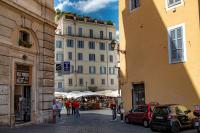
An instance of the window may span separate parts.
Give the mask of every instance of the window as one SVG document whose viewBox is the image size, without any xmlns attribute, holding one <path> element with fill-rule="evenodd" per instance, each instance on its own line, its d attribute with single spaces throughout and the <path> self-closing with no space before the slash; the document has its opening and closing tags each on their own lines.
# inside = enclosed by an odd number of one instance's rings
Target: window
<svg viewBox="0 0 200 133">
<path fill-rule="evenodd" d="M 168 29 L 169 35 L 169 61 L 170 63 L 174 63 L 185 62 L 186 60 L 186 56 L 185 35 L 185 28 L 183 24 L 176 26 Z"/>
<path fill-rule="evenodd" d="M 115 68 L 113 67 L 109 67 L 109 74 L 115 74 Z"/>
<path fill-rule="evenodd" d="M 84 41 L 80 40 L 78 40 L 77 45 L 78 48 L 84 48 Z"/>
<path fill-rule="evenodd" d="M 70 73 L 74 73 L 74 66 L 72 64 L 70 67 Z"/>
<path fill-rule="evenodd" d="M 99 49 L 101 50 L 105 50 L 105 43 L 101 42 L 99 44 Z"/>
<path fill-rule="evenodd" d="M 105 79 L 101 79 L 101 84 L 104 85 L 105 85 Z"/>
<path fill-rule="evenodd" d="M 111 54 L 109 57 L 109 61 L 112 62 L 113 62 L 113 56 Z"/>
<path fill-rule="evenodd" d="M 100 39 L 103 39 L 104 38 L 104 34 L 103 31 L 100 31 Z"/>
<path fill-rule="evenodd" d="M 83 79 L 81 77 L 79 80 L 79 85 L 82 86 L 83 86 Z"/>
<path fill-rule="evenodd" d="M 100 55 L 100 61 L 103 62 L 105 61 L 105 56 L 104 55 Z"/>
<path fill-rule="evenodd" d="M 63 86 L 62 82 L 58 82 L 58 88 L 61 89 L 63 88 Z"/>
<path fill-rule="evenodd" d="M 112 32 L 109 32 L 109 40 L 112 40 Z"/>
<path fill-rule="evenodd" d="M 95 83 L 95 79 L 91 79 L 91 85 L 94 85 Z"/>
<path fill-rule="evenodd" d="M 168 9 L 169 8 L 175 6 L 179 4 L 181 4 L 182 0 L 167 0 Z"/>
<path fill-rule="evenodd" d="M 72 35 L 72 27 L 70 26 L 69 25 L 67 29 L 68 33 L 67 31 L 68 35 Z"/>
<path fill-rule="evenodd" d="M 79 65 L 78 68 L 77 73 L 83 73 L 83 66 Z"/>
<path fill-rule="evenodd" d="M 20 34 L 19 39 L 22 41 L 31 43 L 30 42 L 30 34 L 28 32 L 24 31 L 20 31 Z"/>
<path fill-rule="evenodd" d="M 69 39 L 67 39 L 67 47 L 69 47 L 73 48 L 73 40 Z"/>
<path fill-rule="evenodd" d="M 56 55 L 56 61 L 63 61 L 63 52 L 57 52 Z"/>
<path fill-rule="evenodd" d="M 90 50 L 91 49 L 95 49 L 95 42 L 91 41 L 90 40 L 88 45 L 90 46 L 88 46 Z"/>
<path fill-rule="evenodd" d="M 112 86 L 113 84 L 114 86 L 114 79 L 112 79 L 110 81 Z"/>
<path fill-rule="evenodd" d="M 78 29 L 78 35 L 81 36 L 82 36 L 83 32 L 82 34 L 83 30 L 81 27 Z"/>
<path fill-rule="evenodd" d="M 130 0 L 130 9 L 131 11 L 139 7 L 140 5 L 140 0 Z"/>
<path fill-rule="evenodd" d="M 95 61 L 95 54 L 89 54 L 89 61 Z"/>
<path fill-rule="evenodd" d="M 134 84 L 134 82 L 132 86 L 133 86 L 132 93 L 132 102 L 133 100 L 132 105 L 133 108 L 137 106 L 138 105 L 144 105 L 145 103 L 145 92 L 144 83 L 138 84 Z"/>
<path fill-rule="evenodd" d="M 91 28 L 89 31 L 89 37 L 92 38 L 93 38 L 93 30 Z"/>
<path fill-rule="evenodd" d="M 68 52 L 68 60 L 72 60 L 73 56 L 72 58 L 72 52 Z"/>
<path fill-rule="evenodd" d="M 71 79 L 68 80 L 69 86 L 72 86 L 73 84 L 73 80 Z"/>
<path fill-rule="evenodd" d="M 106 74 L 106 67 L 102 66 L 100 66 L 100 74 Z"/>
<path fill-rule="evenodd" d="M 96 74 L 96 67 L 94 66 L 89 66 L 89 73 L 92 74 Z"/>
<path fill-rule="evenodd" d="M 58 40 L 56 40 L 56 48 L 62 48 L 62 41 Z"/>
<path fill-rule="evenodd" d="M 111 51 L 114 51 L 114 47 L 113 49 L 111 44 L 108 45 L 109 48 L 107 48 Z"/>
<path fill-rule="evenodd" d="M 83 53 L 78 53 L 78 59 L 79 61 L 83 60 Z"/>
</svg>

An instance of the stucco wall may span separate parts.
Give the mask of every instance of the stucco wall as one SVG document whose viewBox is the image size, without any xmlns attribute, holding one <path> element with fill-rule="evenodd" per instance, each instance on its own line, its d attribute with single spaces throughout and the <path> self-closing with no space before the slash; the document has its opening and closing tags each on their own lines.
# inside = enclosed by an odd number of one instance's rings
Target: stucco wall
<svg viewBox="0 0 200 133">
<path fill-rule="evenodd" d="M 128 83 L 124 85 L 122 94 L 125 100 L 125 106 L 127 110 L 132 107 L 132 96 L 131 92 L 132 86 L 132 82 L 138 82 L 143 81 L 145 84 L 146 102 L 158 102 L 162 104 L 171 103 L 176 103 L 185 105 L 193 109 L 193 105 L 199 104 L 200 88 L 199 82 L 200 74 L 199 67 L 200 69 L 199 54 L 200 47 L 199 44 L 199 7 L 198 0 L 184 0 L 184 3 L 174 10 L 166 10 L 165 0 L 160 1 L 154 0 L 150 0 L 148 1 L 142 0 L 139 8 L 131 12 L 129 9 L 129 0 L 120 0 L 119 6 L 120 24 L 120 41 L 121 47 L 126 49 L 127 52 L 126 57 L 126 66 L 124 58 L 122 58 L 121 66 L 123 75 L 128 78 Z M 187 61 L 185 63 L 169 64 L 168 53 L 168 35 L 167 31 L 168 27 L 177 25 L 182 23 L 185 23 Z"/>
</svg>

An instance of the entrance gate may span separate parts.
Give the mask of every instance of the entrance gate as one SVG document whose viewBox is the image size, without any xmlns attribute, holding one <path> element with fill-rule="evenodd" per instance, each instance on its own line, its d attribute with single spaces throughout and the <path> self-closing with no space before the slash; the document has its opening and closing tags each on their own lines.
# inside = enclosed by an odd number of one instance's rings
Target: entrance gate
<svg viewBox="0 0 200 133">
<path fill-rule="evenodd" d="M 14 97 L 14 105 L 15 119 L 15 123 L 18 124 L 28 122 L 32 121 L 31 120 L 31 90 L 30 73 L 30 66 L 20 65 L 17 64 L 16 67 L 16 81 Z"/>
</svg>

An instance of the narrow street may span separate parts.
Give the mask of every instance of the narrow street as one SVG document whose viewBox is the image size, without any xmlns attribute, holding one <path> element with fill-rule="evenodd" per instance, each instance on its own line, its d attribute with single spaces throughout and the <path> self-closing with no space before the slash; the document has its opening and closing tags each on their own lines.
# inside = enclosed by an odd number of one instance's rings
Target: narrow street
<svg viewBox="0 0 200 133">
<path fill-rule="evenodd" d="M 121 123 L 119 120 L 114 122 L 109 121 L 111 120 L 110 110 L 100 110 L 96 111 L 89 111 L 81 112 L 81 117 L 80 119 L 76 119 L 72 116 L 66 116 L 64 111 L 60 120 L 59 118 L 56 124 L 51 124 L 33 125 L 24 127 L 10 128 L 0 128 L 0 133 L 134 133 L 151 133 L 151 130 L 140 125 L 129 124 Z M 195 130 L 186 130 L 188 131 L 183 131 L 183 133 L 195 133 Z"/>
</svg>

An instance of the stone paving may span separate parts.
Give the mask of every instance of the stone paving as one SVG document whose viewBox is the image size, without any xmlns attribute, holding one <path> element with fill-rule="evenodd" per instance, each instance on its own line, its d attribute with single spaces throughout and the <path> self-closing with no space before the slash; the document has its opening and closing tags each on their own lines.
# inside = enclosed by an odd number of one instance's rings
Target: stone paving
<svg viewBox="0 0 200 133">
<path fill-rule="evenodd" d="M 103 110 L 99 111 L 91 111 L 81 112 L 81 116 L 78 120 L 72 116 L 67 116 L 64 114 L 62 114 L 62 118 L 58 120 L 56 124 L 51 124 L 33 125 L 24 127 L 12 128 L 0 128 L 0 133 L 151 133 L 150 129 L 148 128 L 144 128 L 143 126 L 139 125 L 121 123 L 119 120 L 114 122 L 110 122 L 111 117 L 110 113 L 112 113 L 108 110 Z M 194 133 L 197 131 L 193 130 L 186 130 L 188 131 L 183 131 L 183 133 Z"/>
</svg>

